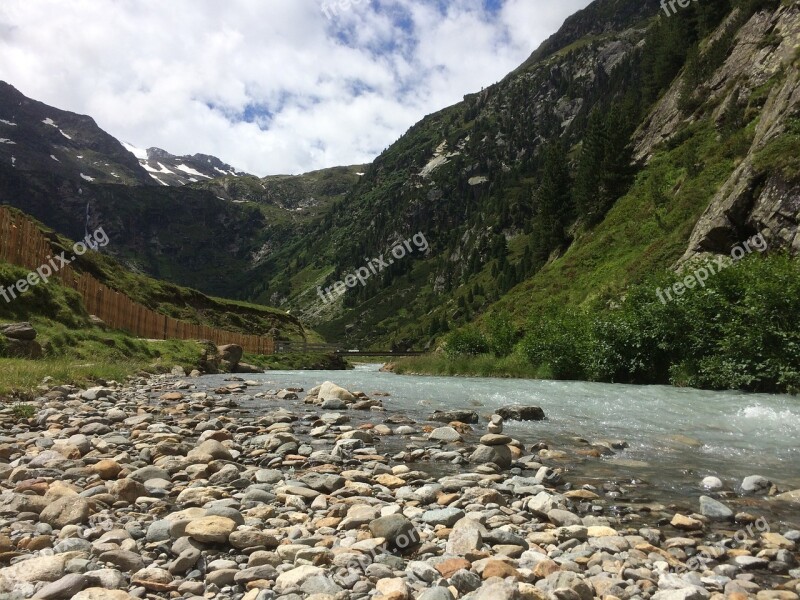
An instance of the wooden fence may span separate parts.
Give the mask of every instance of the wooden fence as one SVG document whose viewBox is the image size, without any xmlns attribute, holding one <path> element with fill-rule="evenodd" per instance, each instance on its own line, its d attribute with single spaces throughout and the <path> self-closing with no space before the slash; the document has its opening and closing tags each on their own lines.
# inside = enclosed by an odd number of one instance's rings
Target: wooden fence
<svg viewBox="0 0 800 600">
<path fill-rule="evenodd" d="M 272 354 L 276 351 L 274 341 L 269 337 L 243 334 L 177 320 L 149 309 L 101 283 L 86 273 L 78 273 L 68 265 L 61 266 L 48 240 L 34 222 L 9 210 L 7 206 L 0 206 L 0 259 L 35 271 L 39 267 L 47 265 L 62 284 L 79 292 L 89 313 L 98 317 L 111 327 L 124 330 L 144 339 L 187 339 L 210 340 L 218 345 L 229 344 L 238 344 L 247 352 L 262 354 Z M 74 257 L 67 252 L 66 258 L 71 261 Z M 61 268 L 52 269 L 53 263 Z"/>
</svg>

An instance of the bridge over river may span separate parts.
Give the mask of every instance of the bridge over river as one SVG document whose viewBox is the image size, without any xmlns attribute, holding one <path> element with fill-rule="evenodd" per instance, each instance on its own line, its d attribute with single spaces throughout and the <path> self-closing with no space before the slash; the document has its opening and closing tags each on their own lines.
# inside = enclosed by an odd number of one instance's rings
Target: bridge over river
<svg viewBox="0 0 800 600">
<path fill-rule="evenodd" d="M 416 356 L 426 354 L 425 352 L 419 351 L 387 350 L 370 350 L 348 349 L 338 344 L 332 343 L 313 343 L 289 341 L 275 341 L 275 353 L 289 353 L 324 352 L 349 357 L 385 357 Z"/>
</svg>

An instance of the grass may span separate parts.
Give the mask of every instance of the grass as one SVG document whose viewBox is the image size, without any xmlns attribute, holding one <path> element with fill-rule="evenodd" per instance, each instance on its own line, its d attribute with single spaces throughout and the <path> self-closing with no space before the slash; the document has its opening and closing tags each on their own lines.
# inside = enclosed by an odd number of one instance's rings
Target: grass
<svg viewBox="0 0 800 600">
<path fill-rule="evenodd" d="M 326 353 L 284 353 L 272 355 L 255 357 L 258 362 L 253 363 L 259 366 L 263 366 L 271 370 L 342 370 L 351 369 L 352 367 L 345 359 L 337 355 Z"/>
<path fill-rule="evenodd" d="M 539 378 L 540 374 L 537 368 L 527 363 L 524 358 L 517 355 L 500 358 L 487 354 L 475 356 L 462 356 L 449 358 L 443 354 L 431 354 L 420 356 L 399 358 L 395 361 L 393 370 L 396 374 L 415 375 L 460 376 L 535 379 Z"/>
</svg>

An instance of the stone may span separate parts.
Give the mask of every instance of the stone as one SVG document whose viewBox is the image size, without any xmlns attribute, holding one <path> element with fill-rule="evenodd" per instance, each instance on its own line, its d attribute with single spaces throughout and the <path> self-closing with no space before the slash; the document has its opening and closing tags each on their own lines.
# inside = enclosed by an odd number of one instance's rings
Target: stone
<svg viewBox="0 0 800 600">
<path fill-rule="evenodd" d="M 741 568 L 747 570 L 766 569 L 769 564 L 768 560 L 764 558 L 743 555 L 734 557 L 734 563 Z"/>
<path fill-rule="evenodd" d="M 223 544 L 227 543 L 230 535 L 236 530 L 237 524 L 230 518 L 218 516 L 208 516 L 193 521 L 188 524 L 186 528 L 187 535 L 198 542 Z"/>
<path fill-rule="evenodd" d="M 48 584 L 41 588 L 33 598 L 33 600 L 59 600 L 72 598 L 86 586 L 87 582 L 85 575 L 77 573 L 70 573 L 54 582 Z"/>
<path fill-rule="evenodd" d="M 723 487 L 723 483 L 718 477 L 712 476 L 707 476 L 702 480 L 701 485 L 704 489 L 711 491 L 720 491 Z"/>
<path fill-rule="evenodd" d="M 483 586 L 470 597 L 470 600 L 520 600 L 519 590 L 517 585 L 506 581 L 500 582 L 491 582 Z"/>
<path fill-rule="evenodd" d="M 36 340 L 24 340 L 9 338 L 5 339 L 5 355 L 10 358 L 23 358 L 36 360 L 42 358 L 44 354 L 42 346 Z"/>
<path fill-rule="evenodd" d="M 109 459 L 105 459 L 97 462 L 91 467 L 93 471 L 99 475 L 102 480 L 112 480 L 116 479 L 122 470 L 122 466 L 116 461 Z"/>
<path fill-rule="evenodd" d="M 279 594 L 287 590 L 301 587 L 306 581 L 315 576 L 325 574 L 325 570 L 319 567 L 308 565 L 303 565 L 282 573 L 276 578 L 274 589 Z"/>
<path fill-rule="evenodd" d="M 31 341 L 35 339 L 37 335 L 37 332 L 29 322 L 22 322 L 20 323 L 9 324 L 0 326 L 0 333 L 9 338 L 18 340 Z"/>
<path fill-rule="evenodd" d="M 475 464 L 484 464 L 493 463 L 502 469 L 507 469 L 511 467 L 512 461 L 512 455 L 508 446 L 491 446 L 479 445 L 469 458 L 469 462 Z"/>
<path fill-rule="evenodd" d="M 659 591 L 652 596 L 652 600 L 706 600 L 709 596 L 708 592 L 698 587 L 687 587 L 685 588 Z"/>
<path fill-rule="evenodd" d="M 421 518 L 422 522 L 432 526 L 443 525 L 446 527 L 451 527 L 466 515 L 463 510 L 455 508 L 445 508 L 443 509 L 437 509 L 428 511 L 423 514 Z"/>
<path fill-rule="evenodd" d="M 351 403 L 356 400 L 355 396 L 347 390 L 329 381 L 325 381 L 321 386 L 317 395 L 320 402 L 323 403 L 329 400 L 338 400 L 345 404 Z"/>
<path fill-rule="evenodd" d="M 410 595 L 410 591 L 404 579 L 400 578 L 391 578 L 387 579 L 381 579 L 376 584 L 376 589 L 378 594 L 375 598 L 389 600 L 408 600 Z"/>
<path fill-rule="evenodd" d="M 466 410 L 460 410 L 440 411 L 438 410 L 428 416 L 428 419 L 432 421 L 447 423 L 456 422 L 471 424 L 475 424 L 479 422 L 479 417 L 478 412 Z"/>
<path fill-rule="evenodd" d="M 99 557 L 102 562 L 108 563 L 112 564 L 123 571 L 133 573 L 141 570 L 145 567 L 144 562 L 141 556 L 134 552 L 119 548 L 102 553 Z"/>
<path fill-rule="evenodd" d="M 214 460 L 222 460 L 229 461 L 233 459 L 233 458 L 229 450 L 220 442 L 214 439 L 210 439 L 203 442 L 188 452 L 188 456 L 193 457 L 209 457 Z"/>
<path fill-rule="evenodd" d="M 417 597 L 417 600 L 455 600 L 455 598 L 448 588 L 437 586 L 426 589 L 422 594 Z"/>
<path fill-rule="evenodd" d="M 794 490 L 779 494 L 773 497 L 774 500 L 785 502 L 800 503 L 800 489 L 796 489 L 798 490 Z"/>
<path fill-rule="evenodd" d="M 434 441 L 440 441 L 449 443 L 462 441 L 462 436 L 454 428 L 447 426 L 449 427 L 442 427 L 435 429 L 428 435 L 428 439 Z"/>
<path fill-rule="evenodd" d="M 369 523 L 369 528 L 374 538 L 384 538 L 389 548 L 403 553 L 411 551 L 419 542 L 420 537 L 413 524 L 407 517 L 399 514 L 394 514 L 375 519 Z"/>
<path fill-rule="evenodd" d="M 65 575 L 66 563 L 75 556 L 75 552 L 57 555 L 32 558 L 19 562 L 7 567 L 0 569 L 0 593 L 7 593 L 12 591 L 17 583 L 55 582 Z"/>
<path fill-rule="evenodd" d="M 455 524 L 448 538 L 446 549 L 447 554 L 461 557 L 467 554 L 481 549 L 483 545 L 483 536 L 488 533 L 484 527 L 478 522 L 472 519 L 467 518 L 463 518 Z"/>
<path fill-rule="evenodd" d="M 464 594 L 474 591 L 481 587 L 482 582 L 480 578 L 477 574 L 465 569 L 462 569 L 453 574 L 449 579 L 451 584 L 459 593 Z"/>
<path fill-rule="evenodd" d="M 72 598 L 72 600 L 139 600 L 133 596 L 122 590 L 114 590 L 97 587 L 88 588 L 76 594 Z"/>
<path fill-rule="evenodd" d="M 671 521 L 671 525 L 677 529 L 692 531 L 702 530 L 704 526 L 702 521 L 677 513 L 676 513 Z"/>
<path fill-rule="evenodd" d="M 734 512 L 722 503 L 708 496 L 701 496 L 699 500 L 700 502 L 700 514 L 713 520 L 729 520 L 733 518 Z"/>
<path fill-rule="evenodd" d="M 41 521 L 50 525 L 55 529 L 61 529 L 68 525 L 74 525 L 86 523 L 90 514 L 90 507 L 88 501 L 83 498 L 77 497 L 69 497 L 65 496 L 56 500 L 50 504 L 41 512 L 40 517 Z"/>
<path fill-rule="evenodd" d="M 110 484 L 109 493 L 120 500 L 131 504 L 135 503 L 138 498 L 148 495 L 148 491 L 143 484 L 135 480 L 126 478 L 121 480 L 114 481 Z"/>
<path fill-rule="evenodd" d="M 742 482 L 741 487 L 742 494 L 755 494 L 768 491 L 772 484 L 767 478 L 759 475 L 747 476 Z"/>
<path fill-rule="evenodd" d="M 241 360 L 244 352 L 241 346 L 234 344 L 228 344 L 217 347 L 217 352 L 220 359 L 228 364 L 228 368 L 233 369 L 236 367 Z"/>
<path fill-rule="evenodd" d="M 145 568 L 135 573 L 131 578 L 131 584 L 141 586 L 150 591 L 155 592 L 166 592 L 170 591 L 174 588 L 172 575 L 167 570 L 158 568 Z"/>
<path fill-rule="evenodd" d="M 412 561 L 408 563 L 406 571 L 410 573 L 418 580 L 428 583 L 432 583 L 439 579 L 440 576 L 438 571 L 431 566 L 427 562 L 421 561 Z"/>
<path fill-rule="evenodd" d="M 489 433 L 484 435 L 480 439 L 480 444 L 487 446 L 502 446 L 510 444 L 513 441 L 512 438 L 506 435 Z"/>
<path fill-rule="evenodd" d="M 508 577 L 519 578 L 519 573 L 514 567 L 501 560 L 489 560 L 485 565 L 481 577 L 485 580 L 495 577 L 499 577 L 504 579 Z"/>
<path fill-rule="evenodd" d="M 543 410 L 537 406 L 522 407 L 518 406 L 512 407 L 504 407 L 497 411 L 497 414 L 505 420 L 528 421 L 538 421 L 543 420 L 546 418 Z"/>
<path fill-rule="evenodd" d="M 274 536 L 261 531 L 253 530 L 239 530 L 230 533 L 228 541 L 232 547 L 242 550 L 257 547 L 274 548 L 278 546 L 279 542 Z"/>
<path fill-rule="evenodd" d="M 555 526 L 566 527 L 579 525 L 583 522 L 579 517 L 570 511 L 559 509 L 553 509 L 546 513 L 548 518 Z"/>
<path fill-rule="evenodd" d="M 469 570 L 471 567 L 471 563 L 465 559 L 461 558 L 452 558 L 436 563 L 435 567 L 442 577 L 448 579 L 458 571 L 464 569 Z"/>
</svg>

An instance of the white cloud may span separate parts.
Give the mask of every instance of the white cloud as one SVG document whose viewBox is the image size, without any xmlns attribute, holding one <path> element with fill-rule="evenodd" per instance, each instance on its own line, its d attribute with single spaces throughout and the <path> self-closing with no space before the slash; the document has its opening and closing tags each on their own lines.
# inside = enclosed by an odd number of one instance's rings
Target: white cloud
<svg viewBox="0 0 800 600">
<path fill-rule="evenodd" d="M 157 146 L 177 154 L 208 153 L 254 174 L 297 173 L 328 166 L 368 162 L 419 119 L 499 80 L 518 65 L 572 13 L 588 4 L 589 0 L 439 0 L 363 0 L 327 19 L 322 9 L 326 0 L 172 0 L 163 3 L 156 0 L 5 0 L 0 7 L 0 76 L 29 96 L 63 109 L 91 115 L 108 132 L 139 147 Z M 502 5 L 499 10 L 487 11 L 484 4 Z M 246 122 L 255 107 L 263 113 Z"/>
</svg>

